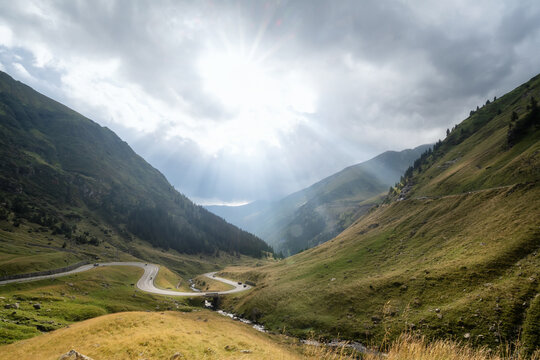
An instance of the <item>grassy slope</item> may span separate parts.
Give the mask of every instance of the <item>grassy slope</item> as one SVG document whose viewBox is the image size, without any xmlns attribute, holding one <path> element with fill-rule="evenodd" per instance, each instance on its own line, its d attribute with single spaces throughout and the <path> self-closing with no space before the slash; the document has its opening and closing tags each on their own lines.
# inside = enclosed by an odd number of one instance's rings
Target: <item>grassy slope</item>
<svg viewBox="0 0 540 360">
<path fill-rule="evenodd" d="M 110 242 L 115 248 L 142 258 L 146 253 L 136 251 L 136 246 L 130 242 L 140 238 L 163 248 L 172 248 L 185 253 L 199 253 L 214 254 L 218 251 L 255 256 L 261 255 L 260 250 L 268 250 L 268 246 L 259 239 L 229 224 L 192 202 L 173 188 L 161 173 L 146 162 L 115 134 L 68 108 L 38 93 L 0 71 L 0 228 L 15 233 L 28 230 L 19 228 L 21 223 L 35 223 L 34 229 L 42 233 L 65 235 L 65 240 L 74 248 L 82 244 Z"/>
<path fill-rule="evenodd" d="M 140 276 L 141 270 L 137 268 L 117 267 L 114 271 L 110 268 L 101 268 L 71 276 L 48 280 L 0 286 L 0 313 L 0 342 L 10 342 L 38 335 L 40 331 L 49 331 L 66 325 L 70 323 L 112 312 L 131 310 L 155 310 L 173 308 L 178 304 L 185 306 L 189 301 L 183 298 L 172 299 L 139 292 L 130 284 L 135 284 Z M 76 263 L 84 256 L 80 253 L 85 250 L 85 246 L 79 246 L 75 254 L 59 250 L 63 240 L 50 236 L 20 231 L 16 233 L 7 233 L 6 241 L 0 241 L 0 248 L 2 255 L 0 259 L 1 269 L 10 268 L 16 272 L 24 272 L 62 267 L 70 263 Z M 179 254 L 173 251 L 164 251 L 147 247 L 142 242 L 137 249 L 145 252 L 147 258 L 151 258 L 162 264 L 169 264 L 169 268 L 162 265 L 155 281 L 158 287 L 175 289 L 180 281 L 179 291 L 190 291 L 187 280 L 199 274 L 220 269 L 226 265 L 234 263 L 253 266 L 266 261 L 243 256 L 233 257 L 222 255 L 218 258 L 210 256 Z M 100 261 L 141 261 L 129 254 L 109 248 L 86 245 L 89 256 L 100 256 Z M 47 311 L 35 311 L 31 305 L 37 303 L 51 302 L 56 310 L 52 313 Z M 4 305 L 19 302 L 22 308 L 14 314 L 12 309 L 5 309 Z M 70 314 L 81 310 L 85 315 L 81 317 L 75 317 Z M 21 225 L 21 229 L 25 229 L 27 225 Z M 16 237 L 11 243 L 11 236 Z M 87 307 L 94 310 L 86 311 Z M 133 297 L 134 292 L 139 295 Z M 68 283 L 76 285 L 71 287 Z M 44 262 L 35 263 L 39 260 Z"/>
<path fill-rule="evenodd" d="M 195 284 L 196 287 L 201 290 L 208 291 L 223 291 L 230 290 L 234 288 L 232 285 L 226 284 L 222 282 L 215 280 L 209 278 L 204 276 L 198 276 L 194 278 Z"/>
<path fill-rule="evenodd" d="M 302 335 L 312 330 L 330 336 L 339 336 L 377 343 L 388 337 L 395 338 L 404 330 L 411 329 L 429 337 L 449 337 L 462 341 L 470 333 L 469 342 L 494 346 L 500 342 L 513 341 L 518 337 L 523 323 L 534 329 L 530 318 L 538 318 L 538 305 L 540 256 L 539 203 L 540 131 L 532 129 L 522 141 L 509 150 L 506 146 L 506 133 L 511 112 L 516 111 L 522 116 L 531 95 L 540 98 L 540 78 L 536 78 L 483 109 L 490 116 L 487 123 L 479 128 L 478 119 L 485 113 L 479 112 L 457 127 L 474 128 L 475 132 L 457 144 L 445 144 L 446 152 L 413 178 L 415 182 L 407 200 L 394 202 L 372 210 L 333 240 L 276 264 L 257 269 L 229 268 L 228 273 L 243 280 L 251 279 L 257 282 L 257 288 L 244 296 L 230 298 L 227 306 L 263 322 L 271 328 Z"/>
<path fill-rule="evenodd" d="M 42 332 L 47 332 L 83 320 L 109 313 L 124 311 L 170 309 L 189 309 L 188 300 L 183 298 L 174 299 L 148 294 L 136 290 L 135 284 L 142 274 L 142 269 L 126 267 L 108 267 L 95 269 L 82 273 L 60 278 L 0 286 L 0 338 L 2 343 L 8 343 L 18 340 L 38 335 Z M 3 305 L 19 303 L 20 309 L 7 309 Z M 41 309 L 36 309 L 32 306 L 37 303 L 41 304 Z"/>
<path fill-rule="evenodd" d="M 63 329 L 12 345 L 0 347 L 0 357 L 5 360 L 27 358 L 54 359 L 74 348 L 78 351 L 96 360 L 105 359 L 115 360 L 126 359 L 169 359 L 174 354 L 180 351 L 185 359 L 303 359 L 295 348 L 280 344 L 277 337 L 261 333 L 246 325 L 209 311 L 204 310 L 190 313 L 169 312 L 157 313 L 131 312 L 105 316 L 75 324 L 68 329 Z M 242 353 L 246 349 L 250 353 Z"/>
<path fill-rule="evenodd" d="M 187 280 L 181 277 L 164 266 L 160 266 L 159 271 L 154 281 L 155 286 L 162 289 L 184 291 L 189 291 L 189 284 Z"/>
<path fill-rule="evenodd" d="M 128 242 L 112 230 L 108 229 L 103 241 L 97 246 L 86 244 L 77 244 L 59 234 L 53 235 L 50 230 L 33 223 L 22 220 L 18 227 L 14 227 L 10 221 L 0 221 L 0 275 L 24 273 L 58 268 L 81 261 L 130 261 L 144 259 L 148 261 L 164 265 L 185 279 L 193 277 L 199 274 L 220 269 L 229 264 L 247 264 L 266 263 L 266 259 L 256 259 L 246 256 L 232 256 L 223 252 L 218 256 L 204 254 L 194 255 L 182 254 L 170 249 L 166 251 L 162 249 L 150 247 L 146 242 L 135 239 Z M 101 223 L 95 226 L 88 222 L 82 220 L 86 229 L 93 228 L 96 232 L 104 229 Z"/>
</svg>

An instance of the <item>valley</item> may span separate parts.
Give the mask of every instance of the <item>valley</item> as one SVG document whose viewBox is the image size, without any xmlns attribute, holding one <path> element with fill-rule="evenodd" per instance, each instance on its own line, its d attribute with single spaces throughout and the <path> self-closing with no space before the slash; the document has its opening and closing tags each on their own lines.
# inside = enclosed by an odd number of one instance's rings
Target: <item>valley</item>
<svg viewBox="0 0 540 360">
<path fill-rule="evenodd" d="M 0 1 L 0 359 L 94 360 L 269 359 L 380 360 L 540 360 L 540 76 L 537 61 L 540 57 L 540 3 L 501 0 L 494 4 L 454 2 L 259 1 L 139 2 Z"/>
<path fill-rule="evenodd" d="M 17 279 L 5 280 L 0 280 L 0 285 L 10 284 L 57 278 L 71 275 L 105 266 L 125 266 L 142 268 L 144 272 L 136 284 L 137 288 L 141 290 L 149 293 L 161 295 L 190 297 L 205 296 L 212 294 L 221 295 L 235 293 L 248 290 L 252 287 L 250 286 L 216 276 L 216 272 L 207 273 L 200 276 L 229 285 L 232 289 L 223 291 L 209 292 L 186 292 L 172 291 L 158 288 L 154 285 L 154 281 L 158 276 L 159 266 L 152 264 L 136 262 L 111 262 L 109 263 L 99 263 L 83 265 L 67 272 L 62 272 L 50 275 L 41 275 Z"/>
<path fill-rule="evenodd" d="M 4 345 L 35 336 L 37 345 L 45 332 L 64 337 L 59 330 L 85 320 L 92 326 L 106 327 L 120 312 L 146 320 L 132 311 L 167 311 L 165 318 L 200 312 L 214 320 L 215 315 L 202 311 L 205 295 L 219 296 L 219 306 L 265 326 L 271 331 L 274 350 L 261 358 L 282 350 L 283 358 L 308 357 L 308 353 L 331 357 L 336 349 L 306 345 L 298 339 L 314 338 L 358 341 L 370 348 L 392 351 L 391 343 L 403 339 L 404 334 L 423 336 L 434 344 L 441 339 L 467 342 L 471 347 L 487 346 L 497 348 L 521 339 L 524 353 L 531 353 L 537 345 L 540 234 L 538 230 L 539 198 L 538 180 L 540 144 L 537 124 L 510 147 L 507 143 L 509 114 L 518 110 L 522 119 L 528 119 L 536 110 L 525 105 L 535 97 L 540 97 L 540 79 L 536 78 L 481 109 L 453 129 L 446 139 L 422 150 L 386 195 L 380 195 L 342 232 L 330 240 L 282 260 L 276 260 L 269 252 L 259 258 L 217 249 L 211 253 L 192 254 L 151 246 L 144 240 L 108 223 L 99 223 L 93 212 L 69 205 L 61 210 L 64 221 L 77 224 L 71 236 L 44 225 L 45 213 L 39 221 L 28 215 L 42 210 L 23 204 L 24 211 L 12 204 L 0 224 L 0 269 L 3 276 L 55 269 L 84 262 L 88 263 L 66 273 L 0 282 L 1 312 L 0 334 Z M 315 185 L 318 194 L 332 188 L 345 175 L 341 173 Z M 95 244 L 76 240 L 76 236 L 98 232 L 102 233 Z M 413 346 L 415 339 L 408 339 L 405 346 Z M 256 331 L 234 328 L 237 333 Z M 206 350 L 187 350 L 182 352 L 197 351 L 200 357 Z M 192 285 L 201 288 L 201 292 L 193 292 Z M 101 357 L 101 351 L 86 350 Z M 127 355 L 137 347 L 129 345 Z"/>
<path fill-rule="evenodd" d="M 430 145 L 422 145 L 415 148 L 401 151 L 387 151 L 365 162 L 351 166 L 323 179 L 312 185 L 276 201 L 258 202 L 241 206 L 206 206 L 210 210 L 228 221 L 259 236 L 270 244 L 276 252 L 289 256 L 328 241 L 344 230 L 376 204 L 382 200 L 389 186 L 393 185 L 403 173 Z"/>
</svg>

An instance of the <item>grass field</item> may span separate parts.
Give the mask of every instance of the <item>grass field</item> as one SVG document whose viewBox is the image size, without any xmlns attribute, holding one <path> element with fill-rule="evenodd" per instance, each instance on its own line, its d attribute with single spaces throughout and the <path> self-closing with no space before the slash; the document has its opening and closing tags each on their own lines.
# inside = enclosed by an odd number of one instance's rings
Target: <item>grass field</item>
<svg viewBox="0 0 540 360">
<path fill-rule="evenodd" d="M 144 270 L 134 267 L 119 266 L 98 268 L 85 272 L 60 278 L 0 286 L 0 338 L 2 343 L 8 343 L 38 335 L 42 332 L 46 332 L 67 326 L 76 322 L 110 313 L 125 311 L 146 310 L 168 310 L 188 311 L 193 308 L 188 305 L 190 300 L 183 298 L 173 298 L 154 295 L 136 290 L 135 284 L 142 274 Z M 19 303 L 19 309 L 5 308 L 5 305 Z M 34 304 L 40 304 L 39 309 L 34 308 Z"/>
<path fill-rule="evenodd" d="M 136 290 L 134 285 L 140 277 L 141 269 L 117 267 L 119 268 L 101 268 L 68 277 L 25 283 L 0 286 L 0 343 L 8 343 L 33 336 L 69 325 L 75 322 L 113 312 L 140 310 L 184 309 L 190 300 L 183 298 L 175 299 L 149 295 Z M 97 246 L 86 244 L 78 244 L 62 235 L 54 235 L 50 230 L 42 228 L 38 225 L 21 220 L 19 226 L 14 227 L 11 221 L 0 221 L 0 276 L 55 269 L 83 261 L 91 262 L 120 261 L 145 261 L 163 264 L 155 281 L 158 287 L 175 289 L 180 282 L 179 291 L 189 291 L 188 279 L 203 273 L 217 270 L 231 264 L 254 265 L 273 262 L 267 259 L 256 259 L 245 256 L 233 256 L 223 253 L 218 256 L 181 254 L 173 250 L 165 250 L 154 248 L 136 238 L 126 244 L 113 230 L 105 229 L 104 235 L 107 240 Z M 15 310 L 3 308 L 6 304 L 19 303 L 20 308 Z M 37 310 L 32 306 L 36 303 L 40 303 L 43 309 Z M 79 226 L 85 229 L 86 220 L 81 220 Z M 95 226 L 88 221 L 88 228 Z M 199 305 L 200 300 L 192 300 Z"/>
<path fill-rule="evenodd" d="M 215 280 L 209 278 L 201 275 L 194 278 L 195 286 L 199 289 L 205 291 L 225 291 L 233 289 L 234 287 L 228 284 Z"/>
<path fill-rule="evenodd" d="M 110 360 L 131 359 L 168 359 L 176 353 L 182 353 L 181 359 L 301 359 L 299 349 L 281 344 L 276 337 L 261 333 L 246 325 L 206 310 L 199 310 L 190 313 L 170 312 L 153 313 L 139 312 L 132 312 L 107 315 L 75 324 L 65 328 L 8 346 L 0 346 L 0 358 L 7 360 L 12 359 L 27 359 L 34 358 L 55 360 L 62 354 L 74 349 L 96 360 L 106 359 Z"/>
<path fill-rule="evenodd" d="M 516 352 L 509 352 L 499 355 L 487 349 L 474 349 L 468 345 L 447 341 L 429 342 L 406 333 L 389 346 L 386 355 L 352 353 L 341 347 L 333 348 L 305 345 L 292 338 L 261 333 L 246 325 L 206 310 L 195 310 L 191 312 L 126 312 L 102 316 L 74 324 L 68 327 L 9 345 L 0 346 L 0 357 L 5 360 L 16 359 L 55 359 L 73 349 L 96 360 L 149 359 L 169 359 L 176 355 L 178 359 L 265 359 L 288 360 L 297 359 L 342 360 L 351 359 L 378 360 L 382 359 L 399 360 L 431 360 L 435 359 L 458 360 L 523 360 L 528 359 Z M 540 359 L 538 351 L 530 360 Z"/>
<path fill-rule="evenodd" d="M 190 291 L 189 285 L 188 281 L 184 279 L 164 266 L 160 266 L 159 271 L 154 281 L 155 286 L 162 289 L 184 291 Z"/>
</svg>

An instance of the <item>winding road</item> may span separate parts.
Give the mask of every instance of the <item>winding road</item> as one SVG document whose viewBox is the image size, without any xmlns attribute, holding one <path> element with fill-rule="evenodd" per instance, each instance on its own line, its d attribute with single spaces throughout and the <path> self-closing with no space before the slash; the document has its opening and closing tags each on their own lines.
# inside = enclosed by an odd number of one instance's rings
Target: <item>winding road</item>
<svg viewBox="0 0 540 360">
<path fill-rule="evenodd" d="M 61 277 L 78 273 L 105 266 L 126 266 L 139 267 L 144 269 L 144 273 L 136 284 L 139 289 L 146 292 L 160 295 L 188 297 L 199 296 L 207 296 L 228 294 L 235 293 L 247 290 L 251 288 L 251 286 L 223 278 L 215 276 L 216 272 L 207 273 L 203 275 L 211 279 L 219 281 L 233 286 L 233 289 L 225 291 L 199 292 L 182 292 L 162 289 L 155 287 L 154 282 L 159 270 L 159 266 L 154 264 L 138 262 L 110 262 L 106 263 L 100 263 L 96 266 L 91 264 L 81 266 L 73 270 L 66 272 L 49 275 L 38 276 L 29 278 L 6 280 L 0 281 L 0 285 L 11 283 L 16 283 L 33 281 Z"/>
</svg>

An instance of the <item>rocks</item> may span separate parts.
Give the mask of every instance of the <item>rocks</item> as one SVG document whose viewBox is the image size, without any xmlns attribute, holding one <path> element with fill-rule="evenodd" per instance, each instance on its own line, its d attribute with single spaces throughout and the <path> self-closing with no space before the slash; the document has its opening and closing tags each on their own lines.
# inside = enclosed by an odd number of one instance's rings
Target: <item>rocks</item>
<svg viewBox="0 0 540 360">
<path fill-rule="evenodd" d="M 170 359 L 171 360 L 176 360 L 185 359 L 185 357 L 181 352 L 177 352 L 171 356 Z"/>
<path fill-rule="evenodd" d="M 215 351 L 211 348 L 207 348 L 204 350 L 204 354 L 206 355 L 210 355 L 213 356 L 215 353 Z"/>
<path fill-rule="evenodd" d="M 336 278 L 331 278 L 330 281 L 332 282 L 336 280 Z"/>
<path fill-rule="evenodd" d="M 20 307 L 19 303 L 15 303 L 11 304 L 8 304 L 4 305 L 4 308 L 7 309 L 19 309 Z"/>
<path fill-rule="evenodd" d="M 437 317 L 438 319 L 442 319 L 443 317 L 443 315 L 439 313 L 438 312 Z"/>
<path fill-rule="evenodd" d="M 466 339 L 468 339 L 472 336 L 471 335 L 470 333 L 466 333 L 462 336 Z"/>
<path fill-rule="evenodd" d="M 59 357 L 58 360 L 93 360 L 93 359 L 80 353 L 75 350 L 72 349 L 67 353 Z"/>
<path fill-rule="evenodd" d="M 436 308 L 435 311 L 436 313 L 440 313 L 440 309 L 438 308 Z"/>
<path fill-rule="evenodd" d="M 244 349 L 239 351 L 242 353 L 245 353 L 248 354 L 253 352 L 250 350 Z"/>
<path fill-rule="evenodd" d="M 34 304 L 33 305 L 34 309 L 38 310 L 41 309 L 41 304 L 37 303 L 36 303 Z"/>
</svg>

